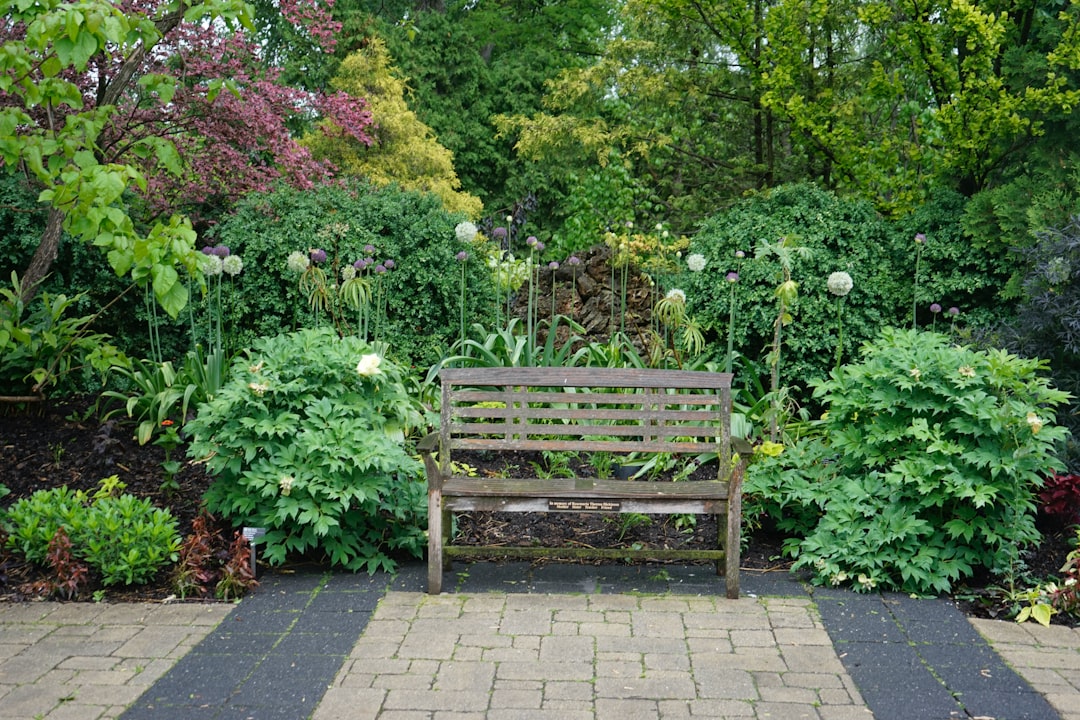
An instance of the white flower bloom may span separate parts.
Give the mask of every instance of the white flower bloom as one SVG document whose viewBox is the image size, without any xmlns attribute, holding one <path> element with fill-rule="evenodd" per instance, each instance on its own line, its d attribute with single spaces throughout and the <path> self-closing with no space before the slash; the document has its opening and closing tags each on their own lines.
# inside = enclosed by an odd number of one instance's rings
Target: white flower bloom
<svg viewBox="0 0 1080 720">
<path fill-rule="evenodd" d="M 253 382 L 249 384 L 249 387 L 257 397 L 262 397 L 268 389 L 269 389 L 267 385 Z"/>
<path fill-rule="evenodd" d="M 701 272 L 706 265 L 706 259 L 701 253 L 694 253 L 687 257 L 686 262 L 688 269 L 693 272 Z"/>
<path fill-rule="evenodd" d="M 294 251 L 287 256 L 287 267 L 290 271 L 302 274 L 307 271 L 310 265 L 310 259 L 307 254 L 299 251 Z"/>
<path fill-rule="evenodd" d="M 294 482 L 294 478 L 286 475 L 281 478 L 279 482 L 279 488 L 283 496 L 289 496 L 291 492 L 291 488 Z"/>
<path fill-rule="evenodd" d="M 464 221 L 455 226 L 455 233 L 456 237 L 459 242 L 467 243 L 473 241 L 478 232 L 476 225 L 468 221 Z"/>
<path fill-rule="evenodd" d="M 239 274 L 243 268 L 243 263 L 241 257 L 237 255 L 230 255 L 221 260 L 221 264 L 223 272 L 228 275 L 233 277 Z"/>
<path fill-rule="evenodd" d="M 853 280 L 847 272 L 841 271 L 831 273 L 827 280 L 827 287 L 829 292 L 839 297 L 843 297 L 847 295 L 853 287 Z"/>
<path fill-rule="evenodd" d="M 354 279 L 356 276 L 356 268 L 351 265 L 346 265 L 341 268 L 341 274 L 343 282 L 347 282 Z"/>
<path fill-rule="evenodd" d="M 686 303 L 686 295 L 684 291 L 680 289 L 674 288 L 667 292 L 664 299 L 674 302 Z"/>
<path fill-rule="evenodd" d="M 1033 434 L 1038 434 L 1044 424 L 1035 412 L 1029 412 L 1026 417 L 1026 420 L 1030 427 Z"/>
<path fill-rule="evenodd" d="M 207 276 L 217 276 L 221 275 L 223 267 L 223 259 L 215 255 L 199 255 L 198 264 L 200 270 Z"/>
<path fill-rule="evenodd" d="M 381 358 L 376 354 L 364 354 L 360 360 L 356 369 L 357 373 L 362 376 L 371 376 L 381 374 L 379 367 L 381 363 Z"/>
</svg>

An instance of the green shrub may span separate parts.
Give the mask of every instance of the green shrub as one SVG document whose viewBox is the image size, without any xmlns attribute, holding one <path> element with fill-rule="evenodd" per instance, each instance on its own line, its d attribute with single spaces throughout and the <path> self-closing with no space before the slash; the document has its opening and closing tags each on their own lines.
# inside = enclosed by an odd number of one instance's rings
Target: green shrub
<svg viewBox="0 0 1080 720">
<path fill-rule="evenodd" d="M 299 276 L 286 268 L 288 254 L 318 248 L 328 251 L 328 265 L 336 261 L 326 233 L 331 224 L 348 228 L 336 243 L 339 268 L 365 257 L 364 246 L 374 245 L 376 259 L 394 259 L 395 267 L 379 279 L 385 292 L 386 324 L 380 331 L 380 339 L 392 339 L 393 358 L 424 368 L 438 360 L 458 336 L 462 279 L 455 255 L 464 248 L 456 239 L 455 227 L 462 218 L 447 213 L 434 196 L 388 188 L 375 189 L 357 183 L 348 187 L 321 187 L 309 192 L 284 188 L 272 193 L 253 195 L 241 203 L 235 215 L 215 230 L 215 240 L 243 256 L 246 270 L 222 294 L 225 330 L 232 333 L 231 347 L 247 347 L 257 338 L 317 325 L 319 320 L 299 288 Z M 467 262 L 467 323 L 486 320 L 493 298 L 492 278 L 482 262 Z"/>
<path fill-rule="evenodd" d="M 815 387 L 815 393 L 829 408 L 822 424 L 823 436 L 750 466 L 745 492 L 761 498 L 764 509 L 781 518 L 793 505 L 795 519 L 789 529 L 808 533 L 787 541 L 786 550 L 797 557 L 795 568 L 811 568 L 817 582 L 839 584 L 851 581 L 861 588 L 884 587 L 919 593 L 943 592 L 981 567 L 1000 574 L 1015 567 L 1019 547 L 1038 540 L 1035 524 L 1036 494 L 1046 476 L 1062 467 L 1053 450 L 1067 431 L 1053 423 L 1054 407 L 1065 401 L 1067 394 L 1050 388 L 1040 373 L 1045 364 L 999 351 L 978 351 L 953 345 L 942 334 L 888 329 L 864 348 L 862 362 L 845 366 Z"/>
<path fill-rule="evenodd" d="M 117 496 L 102 494 L 91 499 L 83 492 L 62 487 L 37 492 L 14 503 L 6 514 L 10 544 L 30 562 L 45 563 L 50 542 L 62 526 L 71 541 L 74 556 L 83 560 L 100 574 L 103 585 L 126 584 L 145 584 L 164 566 L 177 560 L 181 541 L 176 520 L 168 510 L 154 507 L 150 501 L 125 494 Z"/>
<path fill-rule="evenodd" d="M 258 340 L 247 358 L 237 358 L 222 389 L 186 426 L 192 438 L 188 455 L 203 461 L 215 479 L 205 497 L 208 509 L 235 524 L 268 528 L 262 557 L 273 563 L 283 563 L 287 554 L 321 550 L 333 564 L 354 570 L 394 567 L 388 553 L 398 549 L 418 556 L 422 549 L 426 492 L 420 463 L 405 450 L 405 435 L 423 422 L 420 405 L 405 388 L 408 380 L 399 366 L 382 359 L 377 374 L 360 375 L 360 362 L 373 363 L 377 357 L 370 346 L 353 337 L 338 338 L 330 329 L 310 329 Z"/>
<path fill-rule="evenodd" d="M 924 233 L 927 239 L 921 256 L 918 305 L 920 327 L 929 327 L 936 321 L 928 309 L 932 303 L 959 308 L 969 322 L 975 307 L 995 307 L 994 296 L 1010 271 L 999 269 L 987 251 L 974 249 L 962 238 L 958 223 L 964 200 L 944 191 L 912 215 L 892 223 L 880 217 L 868 202 L 840 198 L 811 184 L 782 186 L 752 197 L 708 219 L 694 237 L 687 254 L 701 253 L 707 261 L 703 272 L 686 272 L 676 280 L 687 293 L 689 311 L 705 326 L 713 357 L 723 358 L 727 339 L 730 285 L 723 279 L 730 270 L 741 276 L 735 288 L 734 348 L 752 360 L 762 360 L 769 351 L 776 317 L 775 291 L 780 280 L 779 265 L 773 258 L 755 259 L 755 250 L 764 243 L 775 243 L 780 237 L 795 236 L 810 256 L 793 258 L 792 278 L 798 285 L 798 297 L 790 312 L 793 321 L 783 329 L 781 384 L 805 389 L 813 378 L 823 378 L 834 365 L 837 342 L 837 304 L 825 285 L 831 272 L 846 271 L 855 283 L 843 303 L 844 358 L 851 359 L 861 344 L 874 337 L 883 326 L 911 327 L 914 287 L 915 233 Z M 747 256 L 741 261 L 734 256 L 741 249 Z"/>
</svg>

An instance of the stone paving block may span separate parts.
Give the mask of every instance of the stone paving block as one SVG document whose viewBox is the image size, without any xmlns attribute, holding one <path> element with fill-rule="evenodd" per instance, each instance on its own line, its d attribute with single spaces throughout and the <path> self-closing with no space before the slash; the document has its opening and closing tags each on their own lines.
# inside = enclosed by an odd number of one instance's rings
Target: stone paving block
<svg viewBox="0 0 1080 720">
<path fill-rule="evenodd" d="M 654 700 L 599 698 L 596 703 L 596 710 L 595 714 L 596 720 L 656 720 L 660 718 L 658 705 Z"/>
<path fill-rule="evenodd" d="M 795 672 L 810 672 L 843 673 L 844 669 L 832 646 L 816 646 L 807 645 L 803 646 L 781 646 L 781 654 L 788 669 Z"/>
<path fill-rule="evenodd" d="M 65 698 L 70 698 L 72 689 L 61 684 L 55 685 L 24 685 L 14 688 L 3 697 L 3 702 L 0 706 L 0 720 L 28 720 L 37 716 L 45 716 Z"/>
<path fill-rule="evenodd" d="M 823 705 L 817 709 L 821 720 L 877 720 L 869 709 L 862 706 Z"/>
<path fill-rule="evenodd" d="M 756 701 L 760 696 L 752 675 L 749 671 L 738 669 L 721 669 L 702 666 L 694 657 L 694 680 L 697 685 L 697 698 L 724 699 L 732 699 Z"/>
<path fill-rule="evenodd" d="M 811 705 L 819 702 L 819 696 L 814 690 L 798 687 L 759 687 L 758 692 L 763 703 L 788 703 L 806 705 Z"/>
<path fill-rule="evenodd" d="M 117 641 L 111 653 L 119 657 L 136 657 L 157 656 L 170 652 L 183 643 L 191 638 L 193 631 L 186 627 L 167 627 L 159 627 L 145 628 L 140 632 L 124 642 Z M 100 650 L 87 648 L 77 653 L 86 655 L 100 654 Z"/>
<path fill-rule="evenodd" d="M 737 648 L 746 647 L 774 647 L 776 644 L 776 639 L 772 630 L 732 630 L 729 635 L 732 645 Z"/>
<path fill-rule="evenodd" d="M 756 717 L 754 706 L 751 702 L 736 700 L 710 699 L 699 699 L 692 701 L 689 705 L 692 718 L 707 718 L 713 720 L 731 718 Z"/>
<path fill-rule="evenodd" d="M 0 637 L 5 645 L 13 645 L 22 648 L 39 641 L 57 630 L 55 626 L 40 624 L 0 624 Z"/>
<path fill-rule="evenodd" d="M 540 648 L 539 659 L 543 662 L 591 662 L 595 652 L 595 641 L 593 637 L 571 636 L 550 636 L 540 638 Z"/>
<path fill-rule="evenodd" d="M 473 690 L 480 691 L 491 688 L 495 675 L 495 662 L 458 662 L 443 662 L 435 675 L 434 690 Z"/>
<path fill-rule="evenodd" d="M 637 698 L 657 700 L 662 699 L 694 699 L 697 695 L 697 688 L 693 679 L 687 673 L 669 672 L 651 672 L 644 676 L 621 678 L 597 678 L 596 683 L 596 694 L 598 698 Z"/>
<path fill-rule="evenodd" d="M 579 624 L 577 630 L 578 634 L 595 637 L 602 636 L 626 638 L 632 636 L 633 632 L 630 624 L 613 622 L 602 621 L 600 622 L 587 622 Z"/>
<path fill-rule="evenodd" d="M 576 711 L 559 708 L 551 710 L 546 709 L 532 710 L 525 710 L 515 708 L 506 710 L 494 709 L 481 716 L 462 717 L 460 720 L 508 720 L 597 720 L 597 716 L 590 710 L 580 710 Z M 440 713 L 436 713 L 432 720 L 459 720 Z"/>
<path fill-rule="evenodd" d="M 754 705 L 757 718 L 774 718 L 778 720 L 819 720 L 820 716 L 815 705 L 806 703 L 761 702 Z"/>
<path fill-rule="evenodd" d="M 62 603 L 50 602 L 39 602 L 35 603 L 0 603 L 0 629 L 10 624 L 36 623 L 44 619 L 53 612 L 62 607 Z"/>
<path fill-rule="evenodd" d="M 481 712 L 489 707 L 489 692 L 449 691 L 390 689 L 382 705 L 388 710 L 417 710 L 432 711 L 443 710 Z"/>
<path fill-rule="evenodd" d="M 526 690 L 496 689 L 491 692 L 491 707 L 503 710 L 512 708 L 541 709 L 543 698 L 542 690 Z"/>
<path fill-rule="evenodd" d="M 378 689 L 337 687 L 328 689 L 312 715 L 312 720 L 375 720 L 379 715 L 387 691 Z"/>
<path fill-rule="evenodd" d="M 667 653 L 645 653 L 643 657 L 643 661 L 646 671 L 669 671 L 688 672 L 690 669 L 690 659 L 688 654 L 684 653 L 677 654 Z"/>
<path fill-rule="evenodd" d="M 591 701 L 594 695 L 594 684 L 590 681 L 548 681 L 543 684 L 543 695 L 545 700 L 559 700 L 574 701 L 579 703 Z"/>
<path fill-rule="evenodd" d="M 830 688 L 843 689 L 843 681 L 840 674 L 824 672 L 819 673 L 811 672 L 788 672 L 780 676 L 784 686 L 815 689 Z"/>
<path fill-rule="evenodd" d="M 594 675 L 591 663 L 554 662 L 550 663 L 518 662 L 499 662 L 495 676 L 500 679 L 551 681 L 549 680 L 575 681 L 592 680 Z"/>
</svg>

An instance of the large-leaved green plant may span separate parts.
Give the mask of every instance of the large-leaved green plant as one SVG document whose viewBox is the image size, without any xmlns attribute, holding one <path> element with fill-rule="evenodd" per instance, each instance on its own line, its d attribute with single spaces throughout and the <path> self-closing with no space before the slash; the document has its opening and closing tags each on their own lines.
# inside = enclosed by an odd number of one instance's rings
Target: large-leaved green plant
<svg viewBox="0 0 1080 720">
<path fill-rule="evenodd" d="M 188 455 L 203 462 L 215 479 L 205 496 L 208 509 L 235 524 L 267 528 L 261 556 L 271 563 L 281 564 L 289 553 L 323 552 L 334 565 L 371 571 L 394 568 L 391 552 L 403 551 L 418 557 L 424 544 L 425 489 L 421 464 L 406 450 L 406 436 L 423 422 L 420 404 L 405 386 L 410 381 L 400 367 L 377 354 L 371 346 L 354 337 L 339 338 L 331 329 L 303 330 L 259 340 L 246 356 L 235 360 L 227 381 L 212 401 L 200 406 L 197 417 L 185 426 L 192 439 Z"/>
<path fill-rule="evenodd" d="M 945 592 L 981 567 L 999 574 L 1014 572 L 1021 547 L 1037 541 L 1035 496 L 1045 477 L 1063 466 L 1054 452 L 1067 431 L 1054 423 L 1055 407 L 1067 400 L 1068 394 L 1052 388 L 1044 378 L 1045 362 L 1023 359 L 1003 351 L 979 351 L 955 345 L 943 334 L 888 328 L 864 347 L 862 361 L 833 372 L 828 380 L 816 384 L 815 395 L 827 405 L 822 434 L 775 458 L 767 458 L 750 467 L 744 492 L 761 497 L 765 509 L 797 521 L 808 534 L 788 541 L 786 549 L 798 558 L 794 567 L 812 569 L 819 583 L 854 584 L 860 588 L 885 587 L 920 593 Z"/>
</svg>

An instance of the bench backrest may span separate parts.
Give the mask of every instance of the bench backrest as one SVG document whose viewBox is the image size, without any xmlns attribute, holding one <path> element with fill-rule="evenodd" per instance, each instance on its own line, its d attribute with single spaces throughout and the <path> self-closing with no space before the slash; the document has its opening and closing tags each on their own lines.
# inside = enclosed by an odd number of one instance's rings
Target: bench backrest
<svg viewBox="0 0 1080 720">
<path fill-rule="evenodd" d="M 441 473 L 449 474 L 451 450 L 580 451 L 688 453 L 718 453 L 721 468 L 729 467 L 731 455 L 731 374 L 678 370 L 590 368 L 510 368 L 447 368 L 440 371 L 442 394 L 439 461 Z"/>
</svg>

